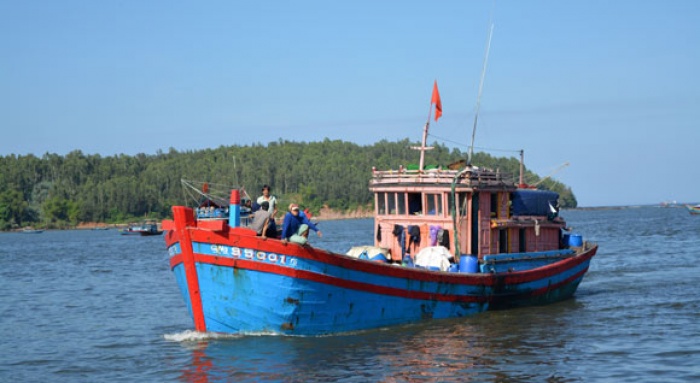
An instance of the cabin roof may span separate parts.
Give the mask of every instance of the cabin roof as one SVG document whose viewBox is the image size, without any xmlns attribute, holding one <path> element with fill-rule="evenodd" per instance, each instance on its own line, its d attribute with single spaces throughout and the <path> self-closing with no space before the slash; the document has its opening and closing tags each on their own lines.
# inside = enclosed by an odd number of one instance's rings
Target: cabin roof
<svg viewBox="0 0 700 383">
<path fill-rule="evenodd" d="M 473 166 L 469 166 L 461 170 L 442 169 L 418 170 L 408 170 L 401 167 L 397 170 L 380 171 L 373 169 L 369 187 L 371 191 L 376 191 L 399 188 L 421 188 L 428 187 L 436 189 L 450 188 L 454 180 L 458 175 L 456 188 L 460 190 L 515 190 L 517 186 L 511 174 Z"/>
</svg>

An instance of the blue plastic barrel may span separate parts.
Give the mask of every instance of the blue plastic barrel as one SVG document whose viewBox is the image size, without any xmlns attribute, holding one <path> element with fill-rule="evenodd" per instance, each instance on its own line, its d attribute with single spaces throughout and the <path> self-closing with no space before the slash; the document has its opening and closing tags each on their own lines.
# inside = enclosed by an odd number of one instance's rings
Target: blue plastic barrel
<svg viewBox="0 0 700 383">
<path fill-rule="evenodd" d="M 569 246 L 572 247 L 581 247 L 583 244 L 582 236 L 577 234 L 571 234 L 569 237 Z"/>
<path fill-rule="evenodd" d="M 460 256 L 459 268 L 459 272 L 464 273 L 478 273 L 478 259 L 475 255 L 464 254 Z"/>
</svg>

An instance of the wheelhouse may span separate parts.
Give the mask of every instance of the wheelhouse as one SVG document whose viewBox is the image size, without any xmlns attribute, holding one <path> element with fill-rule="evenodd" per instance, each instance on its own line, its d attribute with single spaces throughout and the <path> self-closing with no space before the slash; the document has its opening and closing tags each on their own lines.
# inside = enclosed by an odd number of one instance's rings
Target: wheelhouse
<svg viewBox="0 0 700 383">
<path fill-rule="evenodd" d="M 407 253 L 415 254 L 425 247 L 441 245 L 457 256 L 464 254 L 477 255 L 480 260 L 489 255 L 496 254 L 539 252 L 560 249 L 564 223 L 557 215 L 557 194 L 552 192 L 518 188 L 511 175 L 488 169 L 468 166 L 462 170 L 431 169 L 426 171 L 405 169 L 382 171 L 374 169 L 369 188 L 374 193 L 375 215 L 375 246 L 389 249 L 392 261 L 401 261 Z"/>
</svg>

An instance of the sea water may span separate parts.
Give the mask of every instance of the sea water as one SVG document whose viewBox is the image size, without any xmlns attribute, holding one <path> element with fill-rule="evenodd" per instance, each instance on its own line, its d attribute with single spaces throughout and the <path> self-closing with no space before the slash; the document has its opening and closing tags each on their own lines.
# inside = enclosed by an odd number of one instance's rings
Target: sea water
<svg viewBox="0 0 700 383">
<path fill-rule="evenodd" d="M 0 233 L 0 382 L 273 382 L 468 382 L 700 382 L 700 216 L 690 216 L 685 209 L 645 207 L 622 209 L 562 211 L 562 215 L 584 240 L 599 242 L 600 248 L 574 298 L 552 305 L 483 313 L 475 316 L 324 337 L 243 336 L 196 333 L 170 269 L 162 237 L 120 236 L 117 231 L 48 231 L 41 234 Z M 345 253 L 351 246 L 372 244 L 372 220 L 322 221 L 323 238 L 311 234 L 310 244 Z"/>
</svg>

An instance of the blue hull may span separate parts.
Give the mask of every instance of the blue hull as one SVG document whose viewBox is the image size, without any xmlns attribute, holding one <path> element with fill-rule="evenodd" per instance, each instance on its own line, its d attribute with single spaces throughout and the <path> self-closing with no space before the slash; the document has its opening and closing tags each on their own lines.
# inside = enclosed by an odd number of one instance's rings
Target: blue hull
<svg viewBox="0 0 700 383">
<path fill-rule="evenodd" d="M 192 305 L 193 295 L 201 300 L 201 315 L 206 331 L 247 334 L 316 335 L 346 332 L 418 322 L 429 319 L 462 317 L 493 309 L 550 303 L 571 297 L 581 281 L 596 248 L 591 248 L 587 253 L 551 263 L 533 270 L 491 274 L 487 273 L 465 274 L 430 271 L 350 258 L 316 249 L 294 245 L 279 246 L 275 241 L 260 242 L 256 237 L 236 236 L 235 243 L 275 244 L 270 248 L 238 247 L 216 242 L 190 242 L 198 292 L 192 295 L 180 241 L 170 242 L 171 266 L 190 313 L 195 319 L 197 310 Z M 283 254 L 279 249 L 291 250 Z"/>
<path fill-rule="evenodd" d="M 231 333 L 262 333 L 296 335 L 316 335 L 345 332 L 417 322 L 427 319 L 461 317 L 483 312 L 488 308 L 488 303 L 442 302 L 425 299 L 408 299 L 338 287 L 324 283 L 250 270 L 239 270 L 235 272 L 229 267 L 201 264 L 197 264 L 197 271 L 200 278 L 200 288 L 207 331 Z M 179 265 L 173 271 L 185 299 L 189 296 L 184 266 Z M 192 307 L 188 304 L 188 309 L 192 315 Z"/>
</svg>

